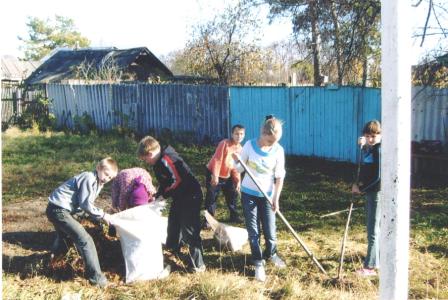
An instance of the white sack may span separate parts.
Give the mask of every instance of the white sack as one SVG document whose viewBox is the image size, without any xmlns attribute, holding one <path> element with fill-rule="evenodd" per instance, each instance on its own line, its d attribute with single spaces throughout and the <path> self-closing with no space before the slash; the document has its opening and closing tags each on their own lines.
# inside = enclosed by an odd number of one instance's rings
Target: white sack
<svg viewBox="0 0 448 300">
<path fill-rule="evenodd" d="M 166 227 L 158 209 L 154 204 L 148 204 L 146 205 L 138 206 L 112 215 L 110 222 L 115 226 L 119 236 L 126 267 L 126 284 L 138 280 L 144 280 L 157 279 L 163 270 L 162 238 L 166 235 Z"/>
<path fill-rule="evenodd" d="M 214 232 L 214 237 L 218 242 L 221 247 L 230 249 L 233 252 L 241 250 L 244 245 L 248 242 L 248 234 L 246 229 L 232 226 L 224 224 L 219 222 L 211 215 L 205 209 L 204 214 L 206 219 L 208 223 L 211 227 Z"/>
</svg>

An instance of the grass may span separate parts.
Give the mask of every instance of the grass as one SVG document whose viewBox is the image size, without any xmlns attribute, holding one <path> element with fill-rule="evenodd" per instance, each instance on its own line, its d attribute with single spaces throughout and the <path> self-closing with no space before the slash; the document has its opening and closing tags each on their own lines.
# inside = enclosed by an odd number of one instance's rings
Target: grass
<svg viewBox="0 0 448 300">
<path fill-rule="evenodd" d="M 374 299 L 378 297 L 378 278 L 359 278 L 352 272 L 360 267 L 366 251 L 366 242 L 363 210 L 354 210 L 346 250 L 343 281 L 337 282 L 322 276 L 283 224 L 278 220 L 278 250 L 289 266 L 283 271 L 267 266 L 268 281 L 263 284 L 252 280 L 254 269 L 249 263 L 250 251 L 246 244 L 242 252 L 232 253 L 221 250 L 214 241 L 210 231 L 203 231 L 204 255 L 208 270 L 202 274 L 187 273 L 182 260 L 166 255 L 166 261 L 172 265 L 173 273 L 165 280 L 142 282 L 130 285 L 124 284 L 123 264 L 119 242 L 104 240 L 98 227 L 93 226 L 90 230 L 96 241 L 102 267 L 114 285 L 104 291 L 90 286 L 78 270 L 68 268 L 62 274 L 48 268 L 49 259 L 48 250 L 53 238 L 53 230 L 44 214 L 46 198 L 60 183 L 83 170 L 92 170 L 99 159 L 109 155 L 117 159 L 121 168 L 144 166 L 135 156 L 137 142 L 131 138 L 108 135 L 69 135 L 62 133 L 49 133 L 23 132 L 13 128 L 3 134 L 2 157 L 3 189 L 2 199 L 3 226 L 2 261 L 3 299 L 60 299 L 65 295 L 81 295 L 82 299 L 340 299 Z M 323 214 L 347 208 L 351 198 L 349 191 L 354 166 L 350 164 L 298 157 L 287 157 L 287 175 L 281 201 L 281 211 L 330 275 L 334 278 L 337 273 L 340 245 L 346 214 L 320 219 Z M 412 189 L 409 299 L 448 299 L 448 187 L 442 187 Z M 204 184 L 205 164 L 215 150 L 211 147 L 191 146 L 176 144 L 175 147 Z M 110 191 L 107 186 L 98 199 L 99 206 L 108 207 Z M 217 218 L 224 221 L 229 217 L 221 198 Z M 354 199 L 356 206 L 363 206 L 362 198 Z"/>
</svg>

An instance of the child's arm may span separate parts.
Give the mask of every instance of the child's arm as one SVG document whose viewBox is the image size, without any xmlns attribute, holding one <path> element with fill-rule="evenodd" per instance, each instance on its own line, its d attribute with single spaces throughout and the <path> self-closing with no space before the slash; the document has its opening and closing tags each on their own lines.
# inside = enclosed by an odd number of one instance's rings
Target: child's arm
<svg viewBox="0 0 448 300">
<path fill-rule="evenodd" d="M 285 167 L 285 157 L 283 149 L 279 152 L 277 162 L 274 171 L 275 182 L 272 200 L 272 208 L 275 213 L 279 210 L 279 203 L 280 195 L 282 191 L 283 188 L 284 178 L 286 174 Z"/>
<path fill-rule="evenodd" d="M 111 189 L 112 205 L 113 208 L 118 208 L 119 204 L 119 201 L 120 189 L 118 181 L 118 177 L 113 180 Z"/>
<path fill-rule="evenodd" d="M 161 158 L 161 162 L 164 167 L 165 176 L 166 180 L 159 180 L 159 187 L 157 192 L 156 197 L 161 196 L 168 198 L 173 190 L 174 190 L 181 184 L 182 180 L 179 168 L 182 164 L 181 160 L 174 163 L 168 155 L 166 155 Z M 162 176 L 158 176 L 158 178 L 162 178 Z"/>
<path fill-rule="evenodd" d="M 96 207 L 94 204 L 95 199 L 101 188 L 98 184 L 98 190 L 95 190 L 94 185 L 97 185 L 97 179 L 92 173 L 86 172 L 84 176 L 79 177 L 77 182 L 78 188 L 78 199 L 79 207 L 83 210 L 88 213 L 92 216 L 98 219 L 103 218 L 105 213 L 102 209 Z"/>
<path fill-rule="evenodd" d="M 211 183 L 212 186 L 216 186 L 218 184 L 219 180 L 219 176 L 221 169 L 222 163 L 224 159 L 224 156 L 226 145 L 225 139 L 219 143 L 211 160 L 210 161 L 209 165 L 211 174 L 212 174 Z"/>
</svg>

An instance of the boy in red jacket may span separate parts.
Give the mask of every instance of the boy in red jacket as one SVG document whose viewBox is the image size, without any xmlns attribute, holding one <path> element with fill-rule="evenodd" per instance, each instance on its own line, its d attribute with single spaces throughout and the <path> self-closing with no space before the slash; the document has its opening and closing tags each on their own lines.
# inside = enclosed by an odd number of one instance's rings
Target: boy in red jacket
<svg viewBox="0 0 448 300">
<path fill-rule="evenodd" d="M 241 222 L 237 210 L 237 200 L 240 189 L 240 175 L 234 167 L 233 164 L 232 153 L 240 153 L 242 148 L 241 143 L 245 136 L 245 128 L 241 125 L 237 124 L 232 127 L 232 133 L 231 138 L 222 140 L 218 145 L 213 156 L 207 165 L 206 182 L 206 191 L 205 209 L 214 217 L 217 205 L 217 197 L 220 190 L 222 190 L 230 213 L 230 222 Z M 209 227 L 206 222 L 204 227 Z"/>
</svg>

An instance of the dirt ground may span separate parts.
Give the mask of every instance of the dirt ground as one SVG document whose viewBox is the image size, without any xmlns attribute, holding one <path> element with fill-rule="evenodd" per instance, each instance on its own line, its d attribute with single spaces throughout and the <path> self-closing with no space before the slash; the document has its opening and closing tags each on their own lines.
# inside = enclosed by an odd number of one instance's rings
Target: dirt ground
<svg viewBox="0 0 448 300">
<path fill-rule="evenodd" d="M 34 200 L 11 203 L 2 206 L 2 266 L 4 272 L 19 275 L 22 279 L 36 275 L 51 275 L 48 269 L 50 257 L 50 248 L 55 237 L 54 228 L 47 218 L 45 212 L 48 202 L 47 198 L 39 198 Z M 97 199 L 96 204 L 100 207 L 108 207 L 108 203 L 106 199 Z"/>
</svg>

